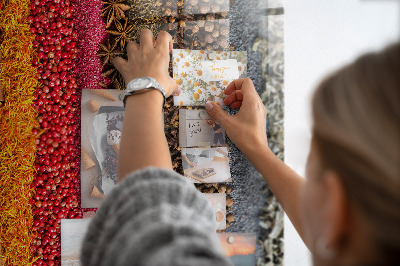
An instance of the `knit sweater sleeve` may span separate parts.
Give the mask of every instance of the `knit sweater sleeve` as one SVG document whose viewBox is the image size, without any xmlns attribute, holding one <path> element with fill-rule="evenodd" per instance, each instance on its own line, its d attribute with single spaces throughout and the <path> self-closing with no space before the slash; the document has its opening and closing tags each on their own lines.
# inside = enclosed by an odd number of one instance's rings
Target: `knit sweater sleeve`
<svg viewBox="0 0 400 266">
<path fill-rule="evenodd" d="M 181 175 L 169 170 L 154 168 L 147 168 L 135 172 L 126 177 L 105 199 L 90 225 L 82 245 L 81 256 L 82 264 L 86 266 L 103 266 L 107 265 L 120 266 L 136 265 L 147 266 L 188 266 L 231 265 L 229 261 L 223 254 L 215 232 L 216 228 L 215 215 L 210 203 L 198 190 Z"/>
</svg>

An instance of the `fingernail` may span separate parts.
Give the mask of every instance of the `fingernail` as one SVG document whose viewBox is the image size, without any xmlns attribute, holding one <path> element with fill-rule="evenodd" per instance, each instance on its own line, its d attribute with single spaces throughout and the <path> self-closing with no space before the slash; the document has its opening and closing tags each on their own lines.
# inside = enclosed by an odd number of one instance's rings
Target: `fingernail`
<svg viewBox="0 0 400 266">
<path fill-rule="evenodd" d="M 210 112 L 214 107 L 212 103 L 211 102 L 207 102 L 205 107 L 208 112 Z"/>
<path fill-rule="evenodd" d="M 179 85 L 178 87 L 177 92 L 178 96 L 182 91 L 181 87 Z"/>
</svg>

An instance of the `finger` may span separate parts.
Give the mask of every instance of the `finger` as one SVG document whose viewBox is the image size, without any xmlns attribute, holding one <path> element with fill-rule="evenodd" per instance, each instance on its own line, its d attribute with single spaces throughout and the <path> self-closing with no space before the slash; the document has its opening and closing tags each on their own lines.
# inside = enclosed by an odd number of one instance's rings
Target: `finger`
<svg viewBox="0 0 400 266">
<path fill-rule="evenodd" d="M 227 112 L 223 110 L 221 106 L 215 103 L 211 102 L 207 102 L 206 106 L 206 110 L 212 117 L 212 118 L 216 119 L 223 128 L 227 129 L 226 125 L 231 118 L 231 117 Z"/>
<path fill-rule="evenodd" d="M 126 66 L 128 62 L 124 59 L 120 57 L 115 57 L 112 61 L 112 63 L 118 71 L 122 74 L 123 74 L 125 67 Z"/>
<path fill-rule="evenodd" d="M 171 95 L 177 94 L 178 95 L 180 94 L 182 90 L 181 91 L 181 87 L 177 85 L 175 81 L 174 81 L 172 86 L 173 88 Z"/>
<path fill-rule="evenodd" d="M 175 96 L 179 96 L 182 91 L 181 87 L 179 86 L 178 86 L 176 91 L 171 95 Z"/>
<path fill-rule="evenodd" d="M 149 50 L 153 48 L 154 48 L 154 37 L 152 32 L 148 29 L 144 29 L 141 31 L 140 38 L 140 45 L 139 50 L 143 51 L 144 50 Z"/>
<path fill-rule="evenodd" d="M 239 90 L 236 87 L 236 82 L 237 84 L 240 80 L 239 78 L 238 80 L 234 80 L 230 83 L 228 85 L 225 89 L 224 93 L 225 95 L 229 95 L 233 93 L 234 91 Z"/>
<path fill-rule="evenodd" d="M 168 54 L 170 50 L 170 44 L 172 41 L 172 36 L 168 33 L 164 31 L 161 31 L 158 35 L 156 42 L 156 49 L 157 49 Z"/>
<path fill-rule="evenodd" d="M 240 90 L 245 94 L 253 93 L 257 94 L 255 90 L 254 86 L 251 80 L 252 79 L 246 78 L 242 79 L 238 79 L 231 82 L 226 88 L 224 93 L 227 95 L 229 95 L 236 91 L 236 90 Z"/>
<path fill-rule="evenodd" d="M 223 102 L 224 102 L 225 105 L 230 105 L 234 102 L 238 101 L 242 101 L 243 99 L 243 94 L 241 90 L 237 90 L 235 91 L 231 94 L 226 97 Z"/>
<path fill-rule="evenodd" d="M 237 109 L 241 107 L 242 105 L 242 101 L 238 101 L 234 102 L 230 105 L 232 109 Z"/>
<path fill-rule="evenodd" d="M 127 45 L 127 49 L 128 59 L 132 57 L 134 57 L 135 54 L 138 50 L 139 52 L 139 46 L 136 42 L 130 41 L 129 41 Z"/>
</svg>

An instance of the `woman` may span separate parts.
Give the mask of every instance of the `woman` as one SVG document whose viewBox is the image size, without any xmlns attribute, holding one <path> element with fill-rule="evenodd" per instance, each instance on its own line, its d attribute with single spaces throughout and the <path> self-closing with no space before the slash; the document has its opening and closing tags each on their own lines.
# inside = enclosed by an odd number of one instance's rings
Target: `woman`
<svg viewBox="0 0 400 266">
<path fill-rule="evenodd" d="M 315 265 L 400 265 L 400 157 L 399 152 L 400 128 L 400 45 L 396 44 L 377 54 L 368 54 L 330 76 L 317 88 L 313 101 L 313 114 L 314 122 L 312 143 L 307 168 L 307 180 L 303 179 L 277 158 L 268 148 L 266 134 L 266 111 L 250 79 L 235 80 L 226 89 L 225 104 L 241 108 L 237 115 L 232 116 L 223 111 L 219 105 L 207 103 L 206 108 L 210 115 L 220 123 L 230 138 L 261 173 L 280 202 L 299 233 L 312 252 Z M 162 94 L 155 89 L 145 93 L 128 97 L 120 150 L 119 175 L 123 182 L 107 197 L 93 221 L 83 244 L 82 259 L 84 265 L 231 265 L 221 252 L 215 233 L 215 218 L 207 200 L 179 175 L 173 172 L 168 148 L 162 125 Z M 155 78 L 165 89 L 167 96 L 177 92 L 176 82 L 168 76 L 169 52 L 171 48 L 171 36 L 164 32 L 160 33 L 156 41 L 148 29 L 141 33 L 140 46 L 132 42 L 127 45 L 128 61 L 116 57 L 114 64 L 128 82 L 138 77 L 147 76 Z"/>
<path fill-rule="evenodd" d="M 204 123 L 210 127 L 211 131 L 211 136 L 214 132 L 214 142 L 212 146 L 224 145 L 225 141 L 225 140 L 222 127 L 221 126 L 218 122 L 211 120 L 213 119 L 208 119 L 206 120 L 203 118 Z"/>
</svg>

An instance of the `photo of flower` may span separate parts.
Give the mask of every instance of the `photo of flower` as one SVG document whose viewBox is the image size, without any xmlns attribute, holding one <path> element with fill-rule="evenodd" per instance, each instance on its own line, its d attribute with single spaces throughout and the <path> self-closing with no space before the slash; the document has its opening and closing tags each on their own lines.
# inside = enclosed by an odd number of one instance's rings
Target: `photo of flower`
<svg viewBox="0 0 400 266">
<path fill-rule="evenodd" d="M 247 53 L 243 51 L 219 51 L 191 50 L 175 49 L 173 52 L 173 76 L 179 86 L 183 89 L 179 96 L 174 96 L 174 106 L 204 106 L 207 101 L 212 101 L 223 105 L 224 91 L 231 81 L 235 79 L 247 77 Z"/>
</svg>

